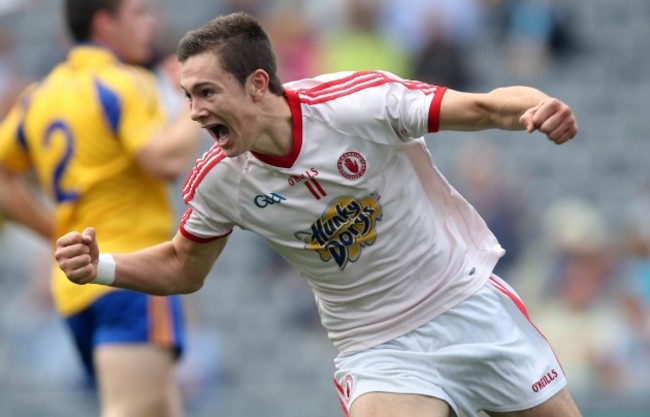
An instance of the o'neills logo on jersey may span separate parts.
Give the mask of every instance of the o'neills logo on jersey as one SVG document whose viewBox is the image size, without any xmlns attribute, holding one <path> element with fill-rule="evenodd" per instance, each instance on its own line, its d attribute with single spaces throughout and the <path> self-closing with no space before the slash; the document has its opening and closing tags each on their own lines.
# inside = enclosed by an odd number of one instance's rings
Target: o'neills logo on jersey
<svg viewBox="0 0 650 417">
<path fill-rule="evenodd" d="M 376 223 L 382 219 L 382 212 L 378 194 L 374 193 L 364 198 L 358 199 L 350 197 L 339 198 L 330 204 L 324 212 L 322 216 L 311 225 L 311 231 L 297 232 L 296 237 L 304 242 L 306 249 L 318 252 L 322 260 L 326 262 L 333 260 L 342 271 L 349 262 L 355 262 L 360 256 L 363 248 L 372 245 L 376 238 Z"/>
<path fill-rule="evenodd" d="M 364 175 L 366 171 L 366 162 L 364 157 L 359 153 L 354 151 L 350 151 L 345 153 L 338 158 L 337 166 L 339 173 L 343 176 L 348 179 L 357 179 Z"/>
<path fill-rule="evenodd" d="M 558 372 L 554 369 L 553 369 L 545 375 L 538 381 L 533 384 L 531 389 L 535 392 L 537 392 L 541 390 L 551 383 L 554 380 L 558 377 Z"/>
</svg>

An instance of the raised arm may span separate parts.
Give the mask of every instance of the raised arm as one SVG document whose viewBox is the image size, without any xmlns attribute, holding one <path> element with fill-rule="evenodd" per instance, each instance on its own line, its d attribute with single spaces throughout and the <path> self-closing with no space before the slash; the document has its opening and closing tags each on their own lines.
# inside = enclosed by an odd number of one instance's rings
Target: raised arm
<svg viewBox="0 0 650 417">
<path fill-rule="evenodd" d="M 570 107 L 558 99 L 549 96 L 541 91 L 534 88 L 521 86 L 513 86 L 495 89 L 487 93 L 467 93 L 451 90 L 447 91 L 442 101 L 440 112 L 440 130 L 472 131 L 490 129 L 539 131 L 546 135 L 548 139 L 558 144 L 564 143 L 577 135 L 578 128 L 575 116 Z"/>
<path fill-rule="evenodd" d="M 208 273 L 227 243 L 228 236 L 209 243 L 196 243 L 186 238 L 179 233 L 170 241 L 135 252 L 123 254 L 113 254 L 114 266 L 104 260 L 100 261 L 100 255 L 94 229 L 86 228 L 82 233 L 70 232 L 57 240 L 55 259 L 70 281 L 79 284 L 85 284 L 93 282 L 155 295 L 165 295 L 191 293 L 201 288 Z M 101 271 L 98 277 L 98 263 Z"/>
</svg>

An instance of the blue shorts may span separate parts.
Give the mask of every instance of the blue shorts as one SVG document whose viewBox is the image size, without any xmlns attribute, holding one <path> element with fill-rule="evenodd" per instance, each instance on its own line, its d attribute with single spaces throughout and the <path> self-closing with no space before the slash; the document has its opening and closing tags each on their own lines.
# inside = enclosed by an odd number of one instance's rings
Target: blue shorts
<svg viewBox="0 0 650 417">
<path fill-rule="evenodd" d="M 72 333 L 75 344 L 80 354 L 85 368 L 89 375 L 94 379 L 93 351 L 96 346 L 107 344 L 130 344 L 147 343 L 171 349 L 175 352 L 177 359 L 182 353 L 185 341 L 182 305 L 180 296 L 169 296 L 165 297 L 153 296 L 129 290 L 115 290 L 103 295 L 87 308 L 76 314 L 67 317 L 66 321 Z"/>
</svg>

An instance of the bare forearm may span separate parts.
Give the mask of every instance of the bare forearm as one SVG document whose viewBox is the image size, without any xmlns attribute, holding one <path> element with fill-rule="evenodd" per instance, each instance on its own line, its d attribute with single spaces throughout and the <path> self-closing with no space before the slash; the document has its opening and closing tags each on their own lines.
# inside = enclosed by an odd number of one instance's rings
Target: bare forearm
<svg viewBox="0 0 650 417">
<path fill-rule="evenodd" d="M 450 90 L 446 92 L 442 102 L 441 112 L 440 129 L 445 130 L 471 131 L 491 129 L 516 130 L 524 130 L 525 126 L 518 119 L 529 109 L 548 99 L 547 95 L 536 89 L 528 87 L 513 86 L 495 89 L 487 93 L 467 93 Z"/>
<path fill-rule="evenodd" d="M 110 286 L 133 290 L 154 295 L 160 295 L 183 294 L 197 291 L 202 287 L 205 276 L 200 270 L 193 270 L 190 266 L 191 262 L 181 259 L 176 251 L 172 242 L 167 242 L 137 252 L 126 254 L 113 254 L 116 263 L 115 280 Z"/>
<path fill-rule="evenodd" d="M 578 131 L 577 121 L 570 107 L 558 99 L 550 97 L 541 91 L 534 88 L 522 86 L 514 86 L 495 89 L 487 93 L 465 93 L 447 89 L 442 101 L 440 111 L 440 130 L 476 131 L 490 129 L 538 131 L 546 135 L 548 139 L 558 144 L 563 143 L 575 137 Z"/>
<path fill-rule="evenodd" d="M 546 100 L 551 98 L 541 91 L 534 88 L 522 86 L 513 86 L 509 87 L 499 88 L 487 93 L 486 98 L 483 102 L 486 112 L 492 116 L 488 128 L 496 128 L 506 130 L 524 130 L 525 126 L 520 121 L 521 116 L 529 109 L 538 105 Z"/>
<path fill-rule="evenodd" d="M 70 232 L 59 238 L 56 243 L 55 258 L 60 268 L 72 282 L 82 285 L 92 283 L 107 285 L 157 295 L 183 294 L 196 291 L 202 287 L 205 278 L 227 243 L 228 236 L 205 243 L 198 243 L 184 237 L 180 232 L 170 241 L 135 252 L 108 256 L 100 252 L 93 227 L 87 227 L 81 232 L 76 231 Z"/>
</svg>

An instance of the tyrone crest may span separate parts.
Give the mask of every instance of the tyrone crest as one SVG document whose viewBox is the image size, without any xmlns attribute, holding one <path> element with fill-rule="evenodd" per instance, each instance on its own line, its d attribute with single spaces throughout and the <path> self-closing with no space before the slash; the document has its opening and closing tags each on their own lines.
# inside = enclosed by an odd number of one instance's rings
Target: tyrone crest
<svg viewBox="0 0 650 417">
<path fill-rule="evenodd" d="M 355 151 L 345 152 L 338 160 L 337 165 L 339 173 L 344 177 L 348 179 L 357 179 L 364 175 L 366 171 L 366 161 L 362 154 Z"/>
</svg>

